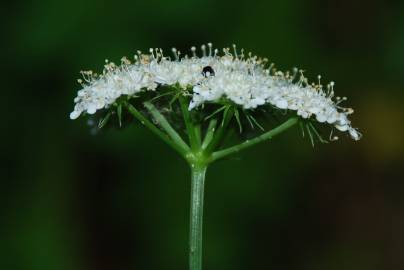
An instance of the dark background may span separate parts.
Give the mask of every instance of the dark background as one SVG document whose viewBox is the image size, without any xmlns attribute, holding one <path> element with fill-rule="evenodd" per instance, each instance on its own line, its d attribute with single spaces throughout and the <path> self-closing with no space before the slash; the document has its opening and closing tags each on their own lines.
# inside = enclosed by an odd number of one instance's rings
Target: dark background
<svg viewBox="0 0 404 270">
<path fill-rule="evenodd" d="M 236 270 L 241 269 L 356 269 L 404 269 L 404 183 L 403 109 L 404 91 L 404 1 L 360 0 L 204 1 L 171 0 L 127 1 L 42 0 L 38 1 L 14 1 L 1 7 L 1 107 L 0 270 L 48 270 L 187 269 L 189 173 L 186 163 L 148 131 L 135 125 L 122 130 L 109 130 L 96 136 L 91 135 L 84 119 L 74 121 L 68 120 L 78 86 L 76 80 L 81 69 L 101 70 L 105 58 L 117 61 L 124 55 L 132 56 L 138 49 L 145 51 L 150 47 L 161 47 L 168 50 L 173 46 L 184 49 L 210 41 L 220 48 L 235 43 L 275 62 L 280 69 L 303 68 L 311 79 L 322 73 L 324 82 L 336 80 L 336 93 L 350 97 L 345 104 L 354 108 L 353 122 L 365 136 L 357 143 L 344 136 L 335 143 L 312 147 L 307 139 L 303 139 L 296 128 L 272 141 L 249 150 L 233 159 L 219 162 L 210 167 L 207 177 L 204 240 L 204 269 Z"/>
</svg>

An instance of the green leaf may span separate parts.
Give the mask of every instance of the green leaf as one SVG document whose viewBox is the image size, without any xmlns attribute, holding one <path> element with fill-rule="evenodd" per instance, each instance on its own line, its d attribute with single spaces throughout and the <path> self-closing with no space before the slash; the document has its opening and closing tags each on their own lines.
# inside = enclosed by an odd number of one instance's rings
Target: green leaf
<svg viewBox="0 0 404 270">
<path fill-rule="evenodd" d="M 308 125 L 310 126 L 314 133 L 317 137 L 321 143 L 328 143 L 328 141 L 322 138 L 322 136 L 320 134 L 311 122 Z"/>
<path fill-rule="evenodd" d="M 311 143 L 314 148 L 314 141 L 313 136 L 308 125 L 306 124 L 305 126 L 307 130 Z"/>
<path fill-rule="evenodd" d="M 218 113 L 225 109 L 226 109 L 227 106 L 222 106 L 222 107 L 216 110 L 211 114 L 204 119 L 205 121 L 209 119 Z"/>
<path fill-rule="evenodd" d="M 241 123 L 238 109 L 235 109 L 235 117 L 237 122 L 239 126 L 239 132 L 242 133 L 242 127 Z"/>
<path fill-rule="evenodd" d="M 170 101 L 169 103 L 169 107 L 172 112 L 172 104 L 179 98 L 180 94 L 181 93 L 176 93 Z"/>
<path fill-rule="evenodd" d="M 254 129 L 254 125 L 248 114 L 249 113 L 245 113 L 246 118 L 248 121 L 252 129 Z"/>
<path fill-rule="evenodd" d="M 175 91 L 171 91 L 169 92 L 168 92 L 158 95 L 150 100 L 150 102 L 152 102 L 162 97 L 175 93 Z"/>
<path fill-rule="evenodd" d="M 119 127 L 123 126 L 122 125 L 122 104 L 119 104 L 117 108 L 117 114 L 119 123 Z"/>
<path fill-rule="evenodd" d="M 303 120 L 300 120 L 299 122 L 299 126 L 301 130 L 302 134 L 303 139 L 305 137 L 304 124 Z"/>
<path fill-rule="evenodd" d="M 224 126 L 225 121 L 227 117 L 227 115 L 229 112 L 230 106 L 225 106 L 225 109 L 223 115 L 221 126 Z"/>
<path fill-rule="evenodd" d="M 255 118 L 254 116 L 250 115 L 249 116 L 253 122 L 257 127 L 263 131 L 265 130 L 258 122 Z"/>
<path fill-rule="evenodd" d="M 109 111 L 106 115 L 106 116 L 101 119 L 98 125 L 99 130 L 100 129 L 104 127 L 108 122 L 110 118 L 111 114 L 111 111 Z"/>
</svg>

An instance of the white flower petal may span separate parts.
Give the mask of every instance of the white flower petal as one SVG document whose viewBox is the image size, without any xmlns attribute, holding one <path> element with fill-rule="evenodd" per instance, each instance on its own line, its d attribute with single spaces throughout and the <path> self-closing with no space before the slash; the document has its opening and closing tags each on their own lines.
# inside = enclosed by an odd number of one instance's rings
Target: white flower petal
<svg viewBox="0 0 404 270">
<path fill-rule="evenodd" d="M 276 106 L 277 107 L 281 109 L 286 109 L 288 106 L 288 104 L 286 100 L 285 99 L 281 99 L 275 102 L 277 103 L 275 104 Z"/>
<path fill-rule="evenodd" d="M 75 119 L 76 119 L 80 116 L 81 112 L 77 111 L 74 111 L 70 113 L 70 119 L 74 120 Z"/>
</svg>

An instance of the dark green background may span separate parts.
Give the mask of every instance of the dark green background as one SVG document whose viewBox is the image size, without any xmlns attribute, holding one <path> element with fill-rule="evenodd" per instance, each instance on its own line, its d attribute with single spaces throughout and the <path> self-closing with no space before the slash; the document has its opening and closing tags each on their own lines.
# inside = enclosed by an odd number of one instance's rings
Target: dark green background
<svg viewBox="0 0 404 270">
<path fill-rule="evenodd" d="M 172 151 L 145 129 L 134 125 L 123 130 L 110 130 L 92 137 L 84 120 L 70 121 L 68 117 L 73 107 L 73 99 L 80 86 L 75 82 L 81 69 L 101 70 L 105 58 L 117 61 L 124 55 L 130 56 L 140 49 L 145 51 L 150 47 L 161 47 L 167 50 L 174 46 L 184 49 L 211 41 L 218 48 L 235 43 L 275 62 L 281 70 L 299 65 L 311 79 L 322 73 L 324 81 L 335 80 L 337 94 L 350 97 L 345 104 L 356 108 L 352 121 L 365 135 L 357 144 L 345 136 L 337 142 L 312 148 L 307 139 L 302 139 L 296 128 L 268 143 L 260 145 L 231 160 L 218 162 L 209 169 L 207 177 L 204 240 L 204 269 L 236 270 L 241 269 L 345 269 L 403 269 L 404 259 L 403 99 L 404 73 L 404 1 L 360 0 L 204 1 L 171 0 L 129 1 L 42 0 L 38 1 L 14 1 L 1 7 L 1 109 L 0 254 L 0 270 L 51 270 L 187 269 L 189 174 L 186 164 Z"/>
</svg>

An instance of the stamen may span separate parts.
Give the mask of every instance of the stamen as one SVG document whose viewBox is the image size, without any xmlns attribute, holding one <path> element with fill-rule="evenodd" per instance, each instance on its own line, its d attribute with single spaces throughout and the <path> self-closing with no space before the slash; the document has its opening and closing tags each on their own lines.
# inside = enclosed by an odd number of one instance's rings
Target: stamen
<svg viewBox="0 0 404 270">
<path fill-rule="evenodd" d="M 206 46 L 204 43 L 201 47 L 202 53 L 203 53 L 203 57 L 206 57 Z"/>
<path fill-rule="evenodd" d="M 209 57 L 213 56 L 212 55 L 212 43 L 208 43 L 209 51 Z"/>
<path fill-rule="evenodd" d="M 161 59 L 164 59 L 164 53 L 162 48 L 160 48 L 159 51 L 160 51 Z"/>
<path fill-rule="evenodd" d="M 241 51 L 240 58 L 243 59 L 244 59 L 245 55 L 244 54 L 244 48 L 242 48 Z"/>
<path fill-rule="evenodd" d="M 172 54 L 173 52 L 174 57 L 178 62 L 179 59 L 179 55 L 177 54 L 177 50 L 174 46 L 172 49 Z"/>
<path fill-rule="evenodd" d="M 232 46 L 233 47 L 234 55 L 238 60 L 238 56 L 236 46 L 234 43 Z"/>
<path fill-rule="evenodd" d="M 121 58 L 121 61 L 122 65 L 130 65 L 131 63 L 131 61 L 125 56 Z"/>
</svg>

